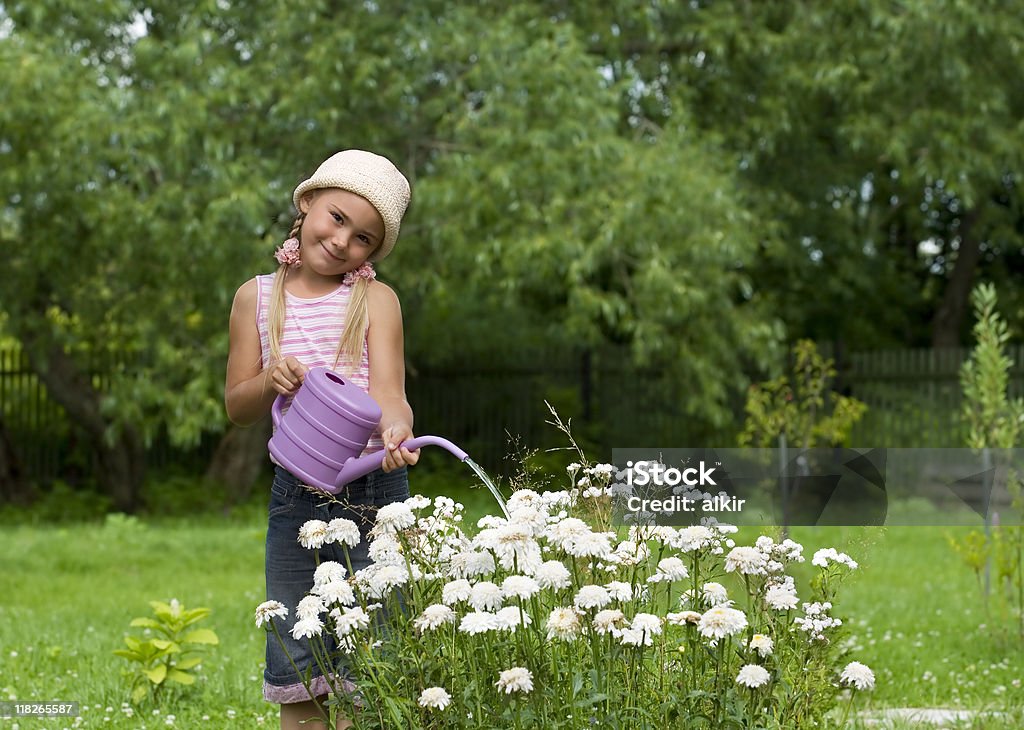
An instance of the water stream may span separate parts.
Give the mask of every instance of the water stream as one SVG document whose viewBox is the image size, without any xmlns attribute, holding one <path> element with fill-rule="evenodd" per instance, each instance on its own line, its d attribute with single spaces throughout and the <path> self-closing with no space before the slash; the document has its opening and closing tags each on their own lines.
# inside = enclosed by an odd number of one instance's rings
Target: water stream
<svg viewBox="0 0 1024 730">
<path fill-rule="evenodd" d="M 476 474 L 493 495 L 501 509 L 507 519 L 510 518 L 505 503 L 493 482 L 485 471 L 476 463 L 471 459 L 467 457 L 464 461 Z"/>
</svg>

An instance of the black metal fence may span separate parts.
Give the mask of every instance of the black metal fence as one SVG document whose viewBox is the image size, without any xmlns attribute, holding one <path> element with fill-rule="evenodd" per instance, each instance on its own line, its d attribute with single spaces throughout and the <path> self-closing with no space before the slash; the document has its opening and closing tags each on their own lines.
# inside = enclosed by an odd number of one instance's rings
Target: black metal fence
<svg viewBox="0 0 1024 730">
<path fill-rule="evenodd" d="M 635 368 L 623 351 L 553 350 L 509 355 L 504 353 L 482 360 L 409 370 L 406 389 L 417 416 L 417 432 L 442 435 L 457 443 L 493 474 L 506 471 L 511 436 L 527 448 L 563 446 L 566 442 L 548 422 L 552 418 L 544 401 L 552 402 L 563 418 L 573 418 L 574 433 L 601 459 L 609 459 L 611 448 L 639 446 L 689 447 L 706 445 L 731 446 L 743 422 L 742 402 L 733 403 L 734 425 L 717 431 L 688 415 L 687 391 L 656 371 Z M 850 394 L 868 403 L 867 415 L 855 428 L 850 443 L 855 446 L 922 447 L 964 447 L 965 433 L 959 415 L 961 406 L 960 369 L 969 349 L 939 350 L 905 350 L 854 354 L 839 364 L 841 383 Z M 72 481 L 91 472 L 91 451 L 62 409 L 50 399 L 21 351 L 0 349 L 0 414 L 12 445 L 30 480 L 44 482 L 58 478 Z M 215 432 L 198 449 L 182 452 L 161 437 L 155 440 L 148 455 L 148 466 L 157 469 L 171 462 L 202 471 L 217 441 Z M 1024 347 L 1012 347 L 1011 396 L 1024 394 Z"/>
</svg>

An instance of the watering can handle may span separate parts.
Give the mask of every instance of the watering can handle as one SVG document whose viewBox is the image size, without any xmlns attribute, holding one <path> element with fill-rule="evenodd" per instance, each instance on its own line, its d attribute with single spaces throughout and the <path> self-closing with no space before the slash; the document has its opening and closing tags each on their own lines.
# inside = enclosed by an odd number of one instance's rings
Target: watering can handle
<svg viewBox="0 0 1024 730">
<path fill-rule="evenodd" d="M 386 449 L 355 458 L 349 458 L 344 464 L 335 483 L 332 493 L 336 493 L 345 485 L 381 467 L 386 455 Z M 413 451 L 424 446 L 439 446 L 446 449 L 462 462 L 469 458 L 467 453 L 450 441 L 438 436 L 427 435 L 414 438 L 403 442 L 401 446 Z"/>
<path fill-rule="evenodd" d="M 283 394 L 279 394 L 274 401 L 271 410 L 271 415 L 274 428 L 278 427 L 280 422 L 282 409 L 286 396 Z"/>
</svg>

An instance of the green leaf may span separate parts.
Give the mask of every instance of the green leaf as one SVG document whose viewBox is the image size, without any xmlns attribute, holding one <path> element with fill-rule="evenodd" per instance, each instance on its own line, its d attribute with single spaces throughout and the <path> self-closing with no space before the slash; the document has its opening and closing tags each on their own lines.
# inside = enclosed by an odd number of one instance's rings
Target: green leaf
<svg viewBox="0 0 1024 730">
<path fill-rule="evenodd" d="M 151 669 L 144 669 L 143 672 L 149 679 L 152 683 L 159 685 L 166 679 L 168 672 L 167 665 L 161 664 Z"/>
<path fill-rule="evenodd" d="M 148 642 L 158 649 L 167 654 L 179 653 L 181 649 L 180 645 L 172 641 L 165 639 L 153 639 Z"/>
<path fill-rule="evenodd" d="M 219 638 L 213 630 L 209 629 L 197 629 L 185 635 L 181 640 L 182 643 L 202 644 L 219 645 Z"/>
<path fill-rule="evenodd" d="M 184 671 L 173 668 L 167 672 L 167 679 L 174 682 L 184 685 L 192 685 L 195 681 L 195 677 Z"/>
<path fill-rule="evenodd" d="M 150 618 L 135 618 L 130 622 L 130 626 L 135 627 L 149 628 L 155 630 L 164 631 L 165 629 L 164 625 Z"/>
<path fill-rule="evenodd" d="M 148 686 L 144 684 L 138 684 L 133 691 L 131 696 L 132 700 L 136 704 L 140 702 L 144 699 L 148 692 Z"/>
<path fill-rule="evenodd" d="M 181 670 L 187 670 L 195 667 L 203 662 L 203 657 L 199 656 L 195 656 L 175 661 L 174 668 Z"/>
</svg>

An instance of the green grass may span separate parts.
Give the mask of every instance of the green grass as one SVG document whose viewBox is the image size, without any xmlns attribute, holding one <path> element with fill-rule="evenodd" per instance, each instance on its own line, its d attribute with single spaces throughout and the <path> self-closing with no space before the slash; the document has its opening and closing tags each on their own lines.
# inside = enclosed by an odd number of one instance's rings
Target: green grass
<svg viewBox="0 0 1024 730">
<path fill-rule="evenodd" d="M 1017 713 L 1017 720 L 1008 727 L 1020 727 L 1024 673 L 1024 642 L 1018 637 L 1015 619 L 999 608 L 988 609 L 973 573 L 947 544 L 947 535 L 963 536 L 969 528 L 903 526 L 879 528 L 804 528 L 793 530 L 793 538 L 804 545 L 808 560 L 819 547 L 834 546 L 851 554 L 861 565 L 843 585 L 834 613 L 844 618 L 849 659 L 861 661 L 874 669 L 877 687 L 870 695 L 871 707 L 936 707 Z"/>
<path fill-rule="evenodd" d="M 212 517 L 138 520 L 117 515 L 100 523 L 0 527 L 0 552 L 5 558 L 0 578 L 0 699 L 78 701 L 85 707 L 79 726 L 125 728 L 277 726 L 277 709 L 260 698 L 264 637 L 251 621 L 254 607 L 263 600 L 263 521 L 250 510 L 228 520 Z M 861 565 L 842 588 L 835 613 L 845 618 L 850 658 L 866 663 L 876 671 L 877 688 L 870 696 L 870 707 L 943 707 L 1016 713 L 1008 724 L 988 722 L 973 727 L 1021 727 L 1022 644 L 1008 615 L 987 612 L 972 573 L 946 544 L 945 534 L 963 533 L 965 528 L 891 527 L 887 528 L 798 528 L 792 536 L 805 545 L 804 575 L 810 575 L 809 559 L 819 547 L 834 546 L 851 554 Z M 200 625 L 214 628 L 222 640 L 204 664 L 195 687 L 169 692 L 158 708 L 148 704 L 132 709 L 126 704 L 130 686 L 121 673 L 129 664 L 110 652 L 119 647 L 133 617 L 150 614 L 148 601 L 173 598 L 191 607 L 210 606 L 213 614 Z M 468 505 L 467 525 L 492 505 L 486 492 L 476 490 L 455 497 Z M 66 720 L 20 720 L 19 727 L 73 727 L 73 722 Z M 737 537 L 745 543 L 753 540 L 754 531 L 745 528 Z M 0 720 L 0 726 L 14 726 L 14 720 Z"/>
</svg>

